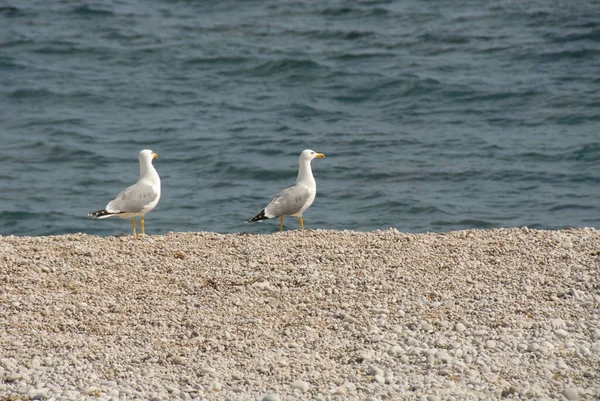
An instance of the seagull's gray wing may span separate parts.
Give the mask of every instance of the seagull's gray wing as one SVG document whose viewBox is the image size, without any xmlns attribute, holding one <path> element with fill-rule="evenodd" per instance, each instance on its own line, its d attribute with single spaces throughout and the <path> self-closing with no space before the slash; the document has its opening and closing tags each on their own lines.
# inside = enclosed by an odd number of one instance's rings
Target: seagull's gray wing
<svg viewBox="0 0 600 401">
<path fill-rule="evenodd" d="M 272 200 L 265 208 L 265 214 L 270 217 L 276 217 L 286 215 L 291 215 L 299 212 L 311 196 L 311 190 L 303 186 L 298 186 L 296 184 L 286 188 L 276 195 Z"/>
<path fill-rule="evenodd" d="M 108 203 L 106 210 L 111 213 L 136 213 L 140 212 L 157 198 L 158 194 L 152 187 L 151 185 L 140 183 L 136 183 L 119 193 L 115 199 Z"/>
</svg>

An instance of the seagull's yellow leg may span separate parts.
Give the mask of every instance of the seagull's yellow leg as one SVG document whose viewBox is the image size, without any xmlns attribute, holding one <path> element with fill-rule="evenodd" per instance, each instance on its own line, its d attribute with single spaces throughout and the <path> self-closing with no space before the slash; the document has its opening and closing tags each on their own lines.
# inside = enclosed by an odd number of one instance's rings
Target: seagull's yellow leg
<svg viewBox="0 0 600 401">
<path fill-rule="evenodd" d="M 145 235 L 145 225 L 144 216 L 142 216 L 140 217 L 140 221 L 142 232 L 142 234 Z"/>
<path fill-rule="evenodd" d="M 134 217 L 132 217 L 131 222 L 132 220 L 132 224 L 133 236 L 137 236 L 136 229 L 136 225 Z"/>
<path fill-rule="evenodd" d="M 303 218 L 301 217 L 298 218 L 299 220 L 301 230 L 304 230 L 304 225 Z"/>
<path fill-rule="evenodd" d="M 280 232 L 284 230 L 283 229 L 284 216 L 280 216 L 280 220 L 279 229 Z"/>
</svg>

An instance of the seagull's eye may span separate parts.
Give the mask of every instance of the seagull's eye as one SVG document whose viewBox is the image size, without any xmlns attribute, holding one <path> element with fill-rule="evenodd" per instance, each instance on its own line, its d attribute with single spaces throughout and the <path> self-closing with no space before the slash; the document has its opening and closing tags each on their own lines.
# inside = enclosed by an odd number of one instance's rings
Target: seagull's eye
<svg viewBox="0 0 600 401">
<path fill-rule="evenodd" d="M 314 155 L 315 153 L 316 152 L 312 152 L 310 153 Z"/>
</svg>

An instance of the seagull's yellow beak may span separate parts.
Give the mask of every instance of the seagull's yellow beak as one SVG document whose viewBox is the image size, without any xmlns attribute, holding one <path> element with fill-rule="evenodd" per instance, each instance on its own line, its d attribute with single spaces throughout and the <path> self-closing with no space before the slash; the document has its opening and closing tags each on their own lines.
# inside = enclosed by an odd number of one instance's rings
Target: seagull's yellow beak
<svg viewBox="0 0 600 401">
<path fill-rule="evenodd" d="M 325 155 L 321 153 L 318 153 L 314 156 L 317 158 L 325 158 Z"/>
<path fill-rule="evenodd" d="M 153 152 L 153 157 L 154 159 L 158 158 L 158 154 Z"/>
</svg>

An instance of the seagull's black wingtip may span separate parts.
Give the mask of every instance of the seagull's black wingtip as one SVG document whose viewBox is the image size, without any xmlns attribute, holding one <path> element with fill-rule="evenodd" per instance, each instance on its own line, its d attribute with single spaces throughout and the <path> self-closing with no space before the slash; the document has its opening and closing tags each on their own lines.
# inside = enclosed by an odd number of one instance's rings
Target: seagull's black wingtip
<svg viewBox="0 0 600 401">
<path fill-rule="evenodd" d="M 252 222 L 265 220 L 270 218 L 265 216 L 265 209 L 262 209 L 257 215 L 250 219 L 246 221 L 246 223 L 250 223 Z"/>
</svg>

